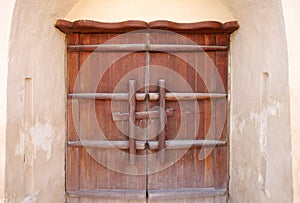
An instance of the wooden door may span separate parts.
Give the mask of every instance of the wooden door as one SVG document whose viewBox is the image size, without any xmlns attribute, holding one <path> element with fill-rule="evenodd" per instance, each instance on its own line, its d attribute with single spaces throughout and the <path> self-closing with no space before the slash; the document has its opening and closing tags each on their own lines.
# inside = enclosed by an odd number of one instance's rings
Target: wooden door
<svg viewBox="0 0 300 203">
<path fill-rule="evenodd" d="M 80 21 L 73 23 L 60 20 L 55 26 L 67 34 L 68 52 L 67 59 L 68 91 L 68 127 L 66 169 L 67 202 L 226 202 L 228 170 L 227 123 L 228 64 L 227 53 L 229 41 L 229 34 L 238 28 L 236 21 L 225 24 L 210 22 L 192 24 L 175 24 L 159 21 L 148 23 L 140 21 L 129 21 L 117 24 L 106 24 L 89 21 Z M 139 31 L 127 33 L 133 30 Z"/>
<path fill-rule="evenodd" d="M 185 49 L 167 52 L 150 52 L 150 75 L 149 79 L 152 84 L 161 78 L 165 79 L 165 89 L 167 93 L 176 95 L 176 99 L 166 99 L 165 108 L 173 108 L 173 116 L 168 118 L 165 125 L 166 149 L 160 156 L 164 156 L 164 161 L 158 161 L 156 156 L 149 158 L 148 169 L 148 191 L 149 202 L 226 202 L 228 169 L 227 162 L 227 126 L 226 122 L 227 118 L 227 86 L 228 82 L 227 61 L 227 51 L 221 50 L 216 51 L 200 52 L 187 51 L 188 47 Z M 179 35 L 170 33 L 162 33 L 158 34 L 152 34 L 150 44 L 176 44 L 183 48 L 185 45 L 222 46 L 228 46 L 228 36 L 225 34 L 183 34 Z M 157 153 L 157 150 L 151 148 L 153 140 L 159 139 L 160 134 L 153 133 L 149 142 L 150 148 L 150 153 Z M 158 102 L 150 102 L 150 106 L 158 106 Z M 158 92 L 158 88 L 154 87 L 150 91 Z"/>
</svg>

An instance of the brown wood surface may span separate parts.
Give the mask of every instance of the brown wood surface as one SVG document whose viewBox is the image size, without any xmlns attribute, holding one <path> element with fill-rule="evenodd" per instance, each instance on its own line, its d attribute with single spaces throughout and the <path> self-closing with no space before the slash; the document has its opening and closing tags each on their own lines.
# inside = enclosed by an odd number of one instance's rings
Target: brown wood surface
<svg viewBox="0 0 300 203">
<path fill-rule="evenodd" d="M 228 57 L 229 35 L 239 27 L 236 22 L 221 23 L 212 21 L 196 23 L 177 23 L 166 21 L 156 21 L 148 23 L 141 21 L 128 21 L 120 23 L 103 23 L 91 21 L 81 21 L 71 22 L 60 20 L 55 26 L 67 34 L 67 51 L 68 113 L 67 121 L 68 125 L 66 169 L 66 186 L 68 202 L 145 202 L 148 197 L 148 202 L 226 202 L 228 175 L 228 114 L 227 94 L 228 90 Z M 102 46 L 103 51 L 91 51 L 108 40 L 113 40 L 113 45 Z M 138 29 L 149 29 L 137 34 L 119 34 Z M 178 33 L 163 32 L 150 29 L 161 29 Z M 144 174 L 142 175 L 126 174 L 126 171 Z M 198 44 L 204 50 L 198 50 Z M 220 80 L 216 79 L 219 73 Z M 161 107 L 164 111 L 157 109 Z"/>
<path fill-rule="evenodd" d="M 159 96 L 160 94 L 159 103 L 159 108 L 160 106 L 159 115 L 159 129 L 158 138 L 159 142 L 158 149 L 160 152 L 160 162 L 163 163 L 164 163 L 165 157 L 165 143 L 166 139 L 165 134 L 165 118 L 166 120 L 165 111 L 165 80 L 161 79 L 158 81 L 159 91 Z"/>
<path fill-rule="evenodd" d="M 179 189 L 165 190 L 166 189 L 160 190 L 149 190 L 148 195 L 149 193 L 149 199 L 152 200 L 162 199 L 164 200 L 171 199 L 175 199 L 177 198 L 182 200 L 182 199 L 186 198 L 191 199 L 189 198 L 201 197 L 218 196 L 222 196 L 226 194 L 226 190 L 224 189 L 219 189 L 219 190 L 212 188 L 181 188 L 183 189 Z"/>
<path fill-rule="evenodd" d="M 230 34 L 239 28 L 237 21 L 232 21 L 224 23 L 219 22 L 215 21 L 207 21 L 191 23 L 179 23 L 163 20 L 154 21 L 147 23 L 143 21 L 130 20 L 128 21 L 113 23 L 98 22 L 90 20 L 80 20 L 73 22 L 61 19 L 56 21 L 55 27 L 61 31 L 67 34 L 74 33 L 123 33 L 136 30 L 145 29 L 159 29 L 172 31 L 182 33 L 226 33 Z"/>
<path fill-rule="evenodd" d="M 73 149 L 67 146 L 66 159 L 66 190 L 76 190 L 80 189 L 79 176 L 79 165 L 80 161 L 79 158 L 80 153 L 79 149 Z M 68 133 L 67 136 L 67 140 L 74 141 L 78 141 L 78 133 L 75 126 L 79 124 L 79 112 L 72 112 L 73 108 L 78 108 L 78 101 L 68 100 L 67 105 L 68 112 L 67 117 L 67 129 Z M 72 93 L 78 71 L 79 53 L 67 53 L 67 59 L 68 67 L 72 67 L 67 69 L 67 88 L 69 93 Z M 79 44 L 79 34 L 72 34 L 67 36 L 67 44 Z M 68 198 L 69 203 L 71 201 L 75 203 L 79 202 L 79 198 Z"/>
<path fill-rule="evenodd" d="M 172 92 L 170 93 L 166 93 L 165 96 L 165 100 L 169 101 L 188 100 L 212 99 L 216 99 L 223 98 L 227 97 L 227 94 L 223 93 L 184 93 Z M 128 100 L 128 93 L 72 93 L 67 95 L 69 98 L 80 99 L 92 99 L 113 100 Z M 139 101 L 145 101 L 146 99 L 146 95 L 148 95 L 148 100 L 151 101 L 158 101 L 159 99 L 159 93 L 137 93 L 136 96 L 136 100 Z"/>
<path fill-rule="evenodd" d="M 133 52 L 140 51 L 159 52 L 157 51 L 166 52 L 204 52 L 221 51 L 225 51 L 229 48 L 227 46 L 223 46 L 193 45 L 187 45 L 165 44 L 150 44 L 147 46 L 144 44 L 95 44 L 91 45 L 70 45 L 67 47 L 68 51 L 76 52 L 80 51 L 89 52 Z"/>
<path fill-rule="evenodd" d="M 146 183 L 146 178 L 143 176 L 128 175 L 107 169 L 105 165 L 111 162 L 110 166 L 119 169 L 126 165 L 125 161 L 118 161 L 118 157 L 111 155 L 116 152 L 116 148 L 113 149 L 105 147 L 98 149 L 79 148 L 68 145 L 68 151 L 73 154 L 79 151 L 78 159 L 74 162 L 72 156 L 67 156 L 67 168 L 69 169 L 68 175 L 67 184 L 73 184 L 74 186 L 67 187 L 67 191 L 113 189 L 129 189 L 136 190 L 140 189 L 144 190 Z M 91 53 L 85 52 L 75 53 L 69 52 L 70 58 L 76 54 L 79 62 L 75 64 L 74 60 L 69 60 L 68 67 L 68 75 L 72 76 L 72 74 L 79 77 L 81 81 L 80 89 L 76 92 L 85 93 L 94 91 L 96 81 L 96 92 L 106 92 L 111 93 L 122 76 L 138 66 L 144 65 L 145 59 L 144 54 L 139 53 L 133 54 L 121 59 L 117 64 L 113 64 L 110 70 L 106 71 L 104 67 L 108 65 L 115 55 L 110 53 Z M 73 100 L 69 99 L 69 101 L 76 101 L 80 104 L 79 111 L 79 132 L 81 140 L 104 140 L 101 142 L 108 140 L 118 140 L 125 141 L 129 138 L 119 130 L 112 119 L 111 100 Z M 84 34 L 80 36 L 80 44 L 98 43 L 101 44 L 113 36 L 106 34 Z M 104 197 L 99 199 L 96 194 L 93 198 L 82 195 L 80 199 L 85 202 L 91 202 L 100 200 L 104 202 L 115 202 L 115 200 L 109 200 Z M 128 102 L 121 101 L 117 101 L 115 110 L 122 112 L 128 112 Z M 77 196 L 69 196 L 67 201 L 78 201 Z M 140 63 L 133 66 L 127 63 L 136 57 L 135 62 Z M 138 170 L 145 170 L 145 164 L 140 163 L 135 167 L 142 167 Z M 77 134 L 72 130 L 68 130 L 69 137 Z M 68 115 L 72 116 L 72 106 L 70 102 L 68 108 L 70 109 Z M 104 131 L 99 134 L 97 130 L 97 124 Z M 120 66 L 124 66 L 121 64 L 128 64 L 121 70 L 115 70 Z M 78 74 L 78 68 L 85 68 L 86 70 Z M 93 119 L 93 111 L 96 111 L 97 121 Z M 98 86 L 99 74 L 104 74 Z M 139 83 L 144 83 L 143 77 L 137 79 Z M 79 181 L 76 181 L 74 173 L 79 175 Z M 68 139 L 68 142 L 75 141 L 79 139 Z M 128 80 L 124 86 L 128 88 Z M 127 122 L 122 127 L 127 128 Z M 143 148 L 137 153 L 143 153 Z M 76 163 L 79 167 L 76 173 Z M 69 93 L 74 92 L 70 89 Z M 72 123 L 72 117 L 69 122 Z"/>
<path fill-rule="evenodd" d="M 133 165 L 135 163 L 136 147 L 135 127 L 136 102 L 135 97 L 135 80 L 130 80 L 129 83 L 129 120 L 128 118 L 129 125 L 128 129 L 129 141 L 129 148 L 130 160 L 130 164 Z"/>
<path fill-rule="evenodd" d="M 215 188 L 226 188 L 228 183 L 228 147 L 221 147 L 216 149 L 216 177 Z M 228 125 L 227 118 L 228 117 L 227 112 L 229 112 L 228 107 L 228 103 L 226 99 L 215 100 L 217 118 L 216 116 L 216 131 L 217 139 L 221 139 L 228 140 L 228 136 L 227 125 Z M 216 67 L 219 74 L 222 80 L 222 84 L 216 84 L 216 91 L 223 92 L 221 91 L 228 92 L 228 52 L 224 51 L 216 52 Z M 229 36 L 225 34 L 218 34 L 216 37 L 216 44 L 221 45 L 229 46 Z"/>
<path fill-rule="evenodd" d="M 71 197 L 75 197 L 94 198 L 98 198 L 96 199 L 103 198 L 111 199 L 134 200 L 144 200 L 146 197 L 146 191 L 144 190 L 125 190 L 116 189 L 112 190 L 88 190 L 70 191 L 68 192 L 68 196 Z"/>
</svg>

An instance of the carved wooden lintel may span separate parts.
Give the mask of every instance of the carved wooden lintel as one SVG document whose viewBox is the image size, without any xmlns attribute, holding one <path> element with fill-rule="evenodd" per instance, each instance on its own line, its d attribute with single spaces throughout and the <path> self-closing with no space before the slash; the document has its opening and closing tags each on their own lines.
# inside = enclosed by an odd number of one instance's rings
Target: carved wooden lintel
<svg viewBox="0 0 300 203">
<path fill-rule="evenodd" d="M 126 21 L 122 22 L 110 22 L 112 23 L 94 21 L 90 20 L 80 20 L 72 22 L 67 20 L 59 19 L 54 26 L 64 33 L 68 34 L 73 33 L 123 33 L 138 30 L 142 30 L 157 29 L 171 31 L 179 33 L 226 33 L 230 34 L 239 28 L 238 21 L 232 21 L 224 23 L 214 21 L 206 21 L 191 23 L 177 23 L 169 21 L 162 20 L 154 21 L 148 23 L 143 21 L 133 20 Z"/>
</svg>

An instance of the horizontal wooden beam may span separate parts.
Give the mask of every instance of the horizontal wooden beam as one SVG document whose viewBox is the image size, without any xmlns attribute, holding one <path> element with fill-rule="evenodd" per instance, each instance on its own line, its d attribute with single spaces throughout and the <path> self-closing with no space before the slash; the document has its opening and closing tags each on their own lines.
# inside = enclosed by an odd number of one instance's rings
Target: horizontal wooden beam
<svg viewBox="0 0 300 203">
<path fill-rule="evenodd" d="M 169 21 L 163 20 L 148 22 L 133 20 L 118 22 L 111 23 L 94 21 L 92 20 L 80 20 L 72 22 L 67 20 L 59 19 L 54 26 L 64 33 L 68 34 L 73 33 L 123 33 L 135 30 L 141 30 L 144 32 L 150 32 L 155 29 L 159 33 L 156 29 L 163 30 L 172 31 L 178 33 L 203 33 L 207 34 L 211 33 L 215 34 L 220 33 L 225 33 L 230 34 L 239 28 L 238 21 L 230 21 L 225 23 L 213 21 L 207 21 L 188 23 L 180 23 Z"/>
<path fill-rule="evenodd" d="M 69 45 L 68 47 L 68 51 L 73 52 L 128 52 L 148 51 L 153 52 L 202 52 L 221 51 L 225 51 L 229 48 L 227 46 L 205 45 L 190 45 L 182 44 L 184 45 L 178 44 L 149 44 L 147 47 L 146 44 L 96 44 L 94 45 Z"/>
<path fill-rule="evenodd" d="M 227 192 L 226 189 L 205 188 L 204 188 L 186 188 L 182 189 L 176 189 L 152 190 L 148 190 L 148 197 L 150 200 L 167 199 L 186 198 L 206 197 L 221 196 L 226 195 Z"/>
<path fill-rule="evenodd" d="M 129 141 L 123 140 L 118 141 L 98 140 L 81 140 L 79 141 L 69 141 L 68 140 L 67 145 L 71 147 L 81 147 L 92 148 L 107 149 L 111 149 L 116 148 L 125 150 L 129 149 Z M 193 148 L 206 147 L 223 146 L 227 144 L 227 142 L 223 140 L 167 140 L 166 142 L 165 140 L 166 148 L 169 149 L 186 149 Z M 136 149 L 138 150 L 142 150 L 146 149 L 146 146 L 148 146 L 150 150 L 158 150 L 158 141 L 148 141 L 148 144 L 146 144 L 146 141 L 142 141 L 138 140 L 137 142 L 136 140 Z"/>
<path fill-rule="evenodd" d="M 211 99 L 215 99 L 224 98 L 228 95 L 224 93 L 166 93 L 166 97 L 165 95 L 166 100 L 196 100 Z"/>
<path fill-rule="evenodd" d="M 229 48 L 226 46 L 208 45 L 195 45 L 177 44 L 149 44 L 148 47 L 148 51 L 158 52 L 156 51 L 163 52 L 201 52 L 220 51 L 225 51 Z"/>
<path fill-rule="evenodd" d="M 211 99 L 215 99 L 226 98 L 227 94 L 225 93 L 166 93 L 165 98 L 167 101 L 182 100 L 198 100 Z M 69 96 L 67 97 L 74 99 L 91 99 L 110 100 L 120 100 L 127 101 L 128 99 L 128 93 L 72 93 L 67 95 Z M 143 93 L 136 93 L 136 100 L 138 101 L 142 101 L 146 100 L 147 94 Z M 158 101 L 159 99 L 159 93 L 149 93 L 149 100 L 152 101 Z"/>
<path fill-rule="evenodd" d="M 150 118 L 148 119 L 158 118 L 159 116 L 159 111 L 145 111 L 143 112 L 136 112 L 135 119 L 143 119 Z M 115 112 L 113 113 L 112 113 L 114 122 L 115 121 L 119 121 L 128 120 L 129 114 L 130 113 L 125 113 Z M 167 116 L 172 116 L 173 114 L 173 108 L 167 108 L 165 111 Z"/>
<path fill-rule="evenodd" d="M 141 200 L 146 199 L 146 190 L 129 190 L 123 189 L 125 190 L 119 189 L 103 189 L 99 190 L 85 190 L 71 191 L 67 191 L 67 195 L 70 197 L 77 198 L 114 198 L 132 200 Z"/>
<path fill-rule="evenodd" d="M 78 51 L 85 52 L 129 52 L 146 51 L 147 47 L 146 48 L 146 44 L 96 44 L 94 45 L 70 45 L 67 47 L 68 51 L 75 52 L 80 52 Z"/>
<path fill-rule="evenodd" d="M 227 144 L 227 142 L 222 140 L 166 140 L 165 143 L 167 149 L 187 149 L 192 148 L 207 147 L 222 146 Z M 159 145 L 158 141 L 149 141 L 148 144 L 150 150 L 158 150 L 158 145 Z"/>
<path fill-rule="evenodd" d="M 70 98 L 77 99 L 91 99 L 108 100 L 119 100 L 128 101 L 128 93 L 71 93 L 73 94 L 68 94 L 69 99 Z M 143 100 L 145 99 L 140 99 Z"/>
<path fill-rule="evenodd" d="M 117 141 L 99 140 L 81 140 L 79 141 L 68 141 L 67 144 L 68 146 L 73 147 L 79 147 L 92 148 L 107 149 L 111 149 L 116 148 L 125 150 L 129 149 L 129 141 L 123 140 L 125 141 Z M 146 141 L 136 141 L 136 149 L 139 150 L 144 150 L 146 147 Z"/>
</svg>

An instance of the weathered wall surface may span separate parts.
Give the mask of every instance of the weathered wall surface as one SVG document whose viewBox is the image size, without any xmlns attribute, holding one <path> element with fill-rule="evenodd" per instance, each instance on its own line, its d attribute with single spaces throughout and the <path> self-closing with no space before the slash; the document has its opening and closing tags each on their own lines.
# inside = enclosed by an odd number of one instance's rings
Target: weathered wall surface
<svg viewBox="0 0 300 203">
<path fill-rule="evenodd" d="M 294 202 L 299 201 L 299 173 L 300 153 L 298 148 L 299 140 L 296 136 L 300 129 L 297 123 L 299 112 L 297 106 L 299 99 L 299 70 L 296 66 L 300 63 L 298 54 L 296 24 L 297 14 L 295 5 L 296 0 L 283 0 L 283 12 L 280 0 L 190 0 L 186 1 L 132 0 L 127 1 L 119 0 L 85 0 L 52 1 L 23 0 L 9 1 L 5 0 L 0 3 L 0 18 L 9 20 L 0 24 L 8 33 L 0 32 L 0 43 L 4 47 L 0 49 L 0 119 L 0 199 L 3 195 L 5 186 L 7 202 L 64 202 L 64 167 L 65 115 L 65 89 L 64 56 L 65 52 L 64 35 L 55 30 L 53 26 L 57 18 L 65 18 L 70 20 L 83 19 L 92 19 L 102 21 L 119 21 L 133 19 L 149 21 L 163 19 L 181 22 L 189 22 L 205 20 L 227 21 L 237 19 L 241 26 L 237 33 L 232 37 L 232 58 L 231 67 L 232 75 L 231 105 L 230 202 L 292 202 L 292 172 L 290 119 L 292 126 L 294 177 Z M 290 85 L 291 103 L 289 99 L 289 87 Z M 287 31 L 287 39 L 285 33 L 285 27 Z M 290 117 L 290 104 L 292 113 Z"/>
<path fill-rule="evenodd" d="M 292 202 L 291 134 L 290 132 L 289 103 L 288 60 L 284 21 L 281 3 L 279 0 L 269 0 L 265 1 L 253 0 L 223 0 L 224 4 L 238 20 L 241 26 L 237 33 L 232 38 L 231 52 L 232 56 L 231 67 L 231 83 L 232 87 L 231 104 L 231 127 L 230 144 L 231 148 L 230 153 L 230 201 L 235 203 L 244 202 Z"/>
<path fill-rule="evenodd" d="M 289 77 L 290 99 L 291 114 L 290 117 L 291 121 L 292 143 L 293 170 L 293 182 L 294 202 L 300 202 L 300 139 L 300 127 L 299 123 L 300 119 L 300 65 L 300 40 L 299 42 L 300 31 L 298 23 L 300 6 L 300 2 L 296 0 L 282 0 L 284 14 L 287 37 L 288 50 L 289 66 Z"/>
<path fill-rule="evenodd" d="M 6 178 L 5 182 L 6 190 L 6 202 L 64 202 L 64 157 L 65 125 L 65 86 L 64 59 L 65 51 L 64 36 L 53 27 L 57 19 L 65 16 L 67 12 L 75 3 L 75 0 L 65 1 L 55 0 L 49 1 L 27 0 L 17 0 L 14 9 L 9 46 L 9 65 L 5 67 L 8 71 L 7 88 L 7 122 L 6 145 Z M 1 18 L 2 19 L 9 18 L 9 16 Z"/>
<path fill-rule="evenodd" d="M 0 27 L 1 25 L 0 40 L 1 47 L 0 50 L 0 107 L 0 202 L 4 201 L 5 197 L 5 177 L 6 155 L 6 134 L 7 112 L 7 83 L 8 65 L 9 41 L 10 31 L 12 20 L 13 10 L 15 1 L 8 0 L 0 1 L 0 19 L 8 19 L 6 20 L 1 20 Z"/>
<path fill-rule="evenodd" d="M 232 15 L 228 11 L 225 7 L 216 0 L 162 0 L 125 0 L 112 0 L 108 1 L 104 0 L 80 0 L 70 11 L 65 18 L 70 20 L 85 19 L 89 19 L 107 22 L 118 22 L 128 20 L 141 20 L 150 22 L 156 20 L 169 20 L 177 22 L 195 22 L 205 20 L 229 21 L 233 19 Z"/>
</svg>

